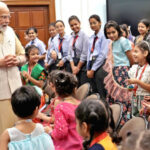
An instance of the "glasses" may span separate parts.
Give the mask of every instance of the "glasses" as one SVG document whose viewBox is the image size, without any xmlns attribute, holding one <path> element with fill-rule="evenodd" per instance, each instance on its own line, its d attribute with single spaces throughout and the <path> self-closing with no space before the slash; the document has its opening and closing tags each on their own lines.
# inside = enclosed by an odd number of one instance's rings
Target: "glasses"
<svg viewBox="0 0 150 150">
<path fill-rule="evenodd" d="M 9 15 L 2 15 L 1 17 L 0 15 L 0 19 L 10 19 L 12 17 Z"/>
</svg>

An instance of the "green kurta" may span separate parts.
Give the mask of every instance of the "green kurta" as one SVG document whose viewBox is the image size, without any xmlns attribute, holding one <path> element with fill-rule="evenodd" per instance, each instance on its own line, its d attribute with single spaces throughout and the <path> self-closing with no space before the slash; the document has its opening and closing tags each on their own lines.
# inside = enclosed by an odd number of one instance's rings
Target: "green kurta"
<svg viewBox="0 0 150 150">
<path fill-rule="evenodd" d="M 44 68 L 39 64 L 36 64 L 32 70 L 31 75 L 31 77 L 37 80 L 39 80 L 39 76 L 40 78 L 42 71 L 43 73 Z M 21 67 L 21 72 L 25 71 L 28 72 L 28 68 L 29 66 L 30 65 L 26 64 L 25 65 Z M 29 81 L 27 84 L 28 85 L 35 85 L 33 83 Z M 25 80 L 24 76 L 23 79 L 24 80 Z"/>
</svg>

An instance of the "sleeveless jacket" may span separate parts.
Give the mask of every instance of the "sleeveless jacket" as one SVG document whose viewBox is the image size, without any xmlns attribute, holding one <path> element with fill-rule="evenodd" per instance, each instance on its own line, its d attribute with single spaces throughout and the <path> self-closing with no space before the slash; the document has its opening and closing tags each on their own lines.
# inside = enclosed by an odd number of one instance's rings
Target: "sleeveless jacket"
<svg viewBox="0 0 150 150">
<path fill-rule="evenodd" d="M 20 79 L 20 74 L 19 70 L 17 66 L 12 66 L 14 67 L 0 67 L 0 100 L 9 99 L 11 98 L 11 94 L 19 87 L 22 85 L 21 78 Z M 7 27 L 6 31 L 3 34 L 3 42 L 0 42 L 0 59 L 2 59 L 6 56 L 11 54 L 14 55 L 16 54 L 16 50 L 15 45 L 16 45 L 15 40 L 15 34 L 12 28 L 11 27 Z"/>
</svg>

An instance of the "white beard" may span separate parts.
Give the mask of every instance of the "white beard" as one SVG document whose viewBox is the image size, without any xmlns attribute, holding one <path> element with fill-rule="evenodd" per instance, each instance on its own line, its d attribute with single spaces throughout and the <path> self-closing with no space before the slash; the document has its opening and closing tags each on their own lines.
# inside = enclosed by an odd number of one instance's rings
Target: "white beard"
<svg viewBox="0 0 150 150">
<path fill-rule="evenodd" d="M 0 25 L 0 30 L 1 32 L 5 32 L 7 28 L 7 26 L 5 27 L 2 26 L 4 25 Z"/>
</svg>

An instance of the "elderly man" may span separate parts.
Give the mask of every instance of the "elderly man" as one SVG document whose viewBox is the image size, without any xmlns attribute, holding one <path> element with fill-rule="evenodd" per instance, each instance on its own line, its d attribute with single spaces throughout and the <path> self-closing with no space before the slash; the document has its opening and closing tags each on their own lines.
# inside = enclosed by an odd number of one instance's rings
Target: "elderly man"
<svg viewBox="0 0 150 150">
<path fill-rule="evenodd" d="M 15 34 L 12 28 L 8 26 L 8 25 L 10 21 L 10 13 L 8 8 L 6 4 L 2 2 L 0 2 L 0 134 L 1 134 L 3 130 L 9 127 L 12 127 L 14 124 L 16 120 L 16 117 L 13 112 L 11 106 L 11 99 L 10 101 L 11 95 L 14 91 L 15 90 L 22 85 L 20 75 L 18 68 L 18 66 L 24 63 L 25 62 L 24 49 Z"/>
</svg>

